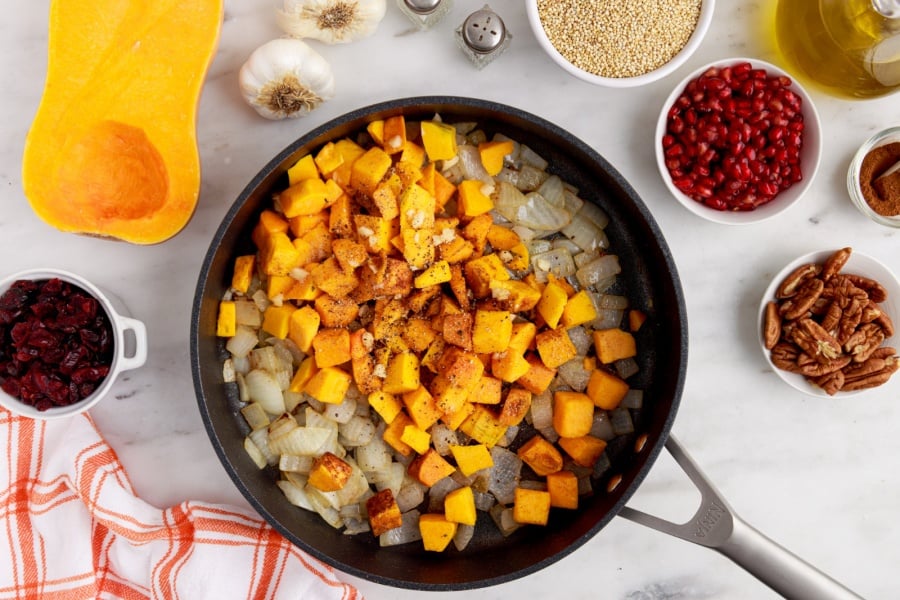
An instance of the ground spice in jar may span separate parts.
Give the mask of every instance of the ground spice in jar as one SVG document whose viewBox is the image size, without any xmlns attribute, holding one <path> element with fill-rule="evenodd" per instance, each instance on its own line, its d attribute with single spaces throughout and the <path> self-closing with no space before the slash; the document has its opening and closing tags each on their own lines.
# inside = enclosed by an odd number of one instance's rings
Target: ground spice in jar
<svg viewBox="0 0 900 600">
<path fill-rule="evenodd" d="M 900 142 L 893 142 L 875 148 L 868 152 L 864 158 L 860 167 L 859 182 L 862 195 L 873 211 L 882 216 L 893 216 L 900 215 L 900 170 L 886 177 L 879 179 L 881 175 L 887 171 L 900 160 Z"/>
<path fill-rule="evenodd" d="M 639 76 L 659 68 L 669 61 L 686 45 L 698 22 L 702 0 L 670 0 L 666 2 L 640 2 L 616 0 L 537 0 L 537 6 L 540 20 L 550 42 L 566 60 L 582 70 L 602 77 L 619 78 Z"/>
</svg>

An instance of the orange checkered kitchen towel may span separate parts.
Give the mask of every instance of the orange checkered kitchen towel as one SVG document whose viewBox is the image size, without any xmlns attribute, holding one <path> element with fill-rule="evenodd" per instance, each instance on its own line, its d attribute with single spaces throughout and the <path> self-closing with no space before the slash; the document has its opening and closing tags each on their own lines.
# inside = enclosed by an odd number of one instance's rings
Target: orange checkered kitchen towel
<svg viewBox="0 0 900 600">
<path fill-rule="evenodd" d="M 59 420 L 39 421 L 18 417 L 0 408 L 0 438 L 6 447 L 0 470 L 0 599 L 156 598 L 160 599 L 247 598 L 323 600 L 361 600 L 362 596 L 353 586 L 340 582 L 330 568 L 297 549 L 264 522 L 238 508 L 189 501 L 163 511 L 138 498 L 116 454 L 103 439 L 90 417 L 85 415 Z"/>
</svg>

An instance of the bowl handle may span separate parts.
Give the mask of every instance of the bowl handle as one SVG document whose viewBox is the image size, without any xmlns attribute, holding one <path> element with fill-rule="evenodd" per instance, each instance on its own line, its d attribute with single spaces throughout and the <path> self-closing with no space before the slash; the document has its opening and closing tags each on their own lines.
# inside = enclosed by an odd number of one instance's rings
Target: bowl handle
<svg viewBox="0 0 900 600">
<path fill-rule="evenodd" d="M 626 506 L 618 513 L 624 518 L 690 542 L 717 550 L 784 597 L 799 600 L 862 600 L 859 596 L 761 533 L 740 518 L 729 505 L 674 437 L 670 435 L 665 447 L 701 493 L 701 504 L 694 516 L 683 524 L 677 524 Z"/>
<path fill-rule="evenodd" d="M 122 371 L 132 370 L 141 366 L 146 362 L 147 356 L 147 348 L 148 344 L 146 326 L 142 321 L 128 317 L 118 315 L 119 338 L 125 340 L 125 332 L 132 331 L 134 338 L 134 347 L 131 355 L 126 355 L 125 343 L 121 345 L 120 353 L 118 357 L 118 368 Z"/>
</svg>

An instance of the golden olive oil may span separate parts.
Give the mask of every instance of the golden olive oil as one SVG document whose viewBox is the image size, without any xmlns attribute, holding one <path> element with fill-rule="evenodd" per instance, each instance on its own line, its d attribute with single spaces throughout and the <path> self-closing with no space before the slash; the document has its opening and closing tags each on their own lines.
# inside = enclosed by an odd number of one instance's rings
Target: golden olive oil
<svg viewBox="0 0 900 600">
<path fill-rule="evenodd" d="M 792 72 L 802 79 L 818 85 L 831 94 L 849 98 L 869 98 L 881 96 L 900 89 L 900 1 L 886 0 L 778 0 L 775 19 L 775 35 L 779 51 Z"/>
</svg>

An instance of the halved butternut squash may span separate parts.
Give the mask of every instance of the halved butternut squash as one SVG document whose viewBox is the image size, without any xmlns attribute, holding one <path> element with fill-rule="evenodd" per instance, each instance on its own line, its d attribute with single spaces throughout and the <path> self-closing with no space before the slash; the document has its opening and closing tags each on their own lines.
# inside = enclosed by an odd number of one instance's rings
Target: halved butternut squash
<svg viewBox="0 0 900 600">
<path fill-rule="evenodd" d="M 26 140 L 23 161 L 23 190 L 37 216 L 62 231 L 119 239 L 136 244 L 155 244 L 176 235 L 189 221 L 197 205 L 201 180 L 196 128 L 196 117 L 201 88 L 218 44 L 224 0 L 162 0 L 151 2 L 132 0 L 52 0 L 49 16 L 48 63 L 43 96 Z"/>
</svg>

